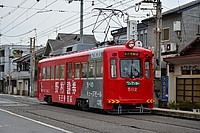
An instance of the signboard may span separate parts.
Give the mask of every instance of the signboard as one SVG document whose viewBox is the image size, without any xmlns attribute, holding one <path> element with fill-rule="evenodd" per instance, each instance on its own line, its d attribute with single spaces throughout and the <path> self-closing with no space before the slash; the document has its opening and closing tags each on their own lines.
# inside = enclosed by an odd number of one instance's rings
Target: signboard
<svg viewBox="0 0 200 133">
<path fill-rule="evenodd" d="M 126 84 L 126 86 L 140 86 L 140 82 L 136 81 L 127 81 Z"/>
<path fill-rule="evenodd" d="M 162 101 L 168 101 L 168 76 L 162 76 Z"/>
</svg>

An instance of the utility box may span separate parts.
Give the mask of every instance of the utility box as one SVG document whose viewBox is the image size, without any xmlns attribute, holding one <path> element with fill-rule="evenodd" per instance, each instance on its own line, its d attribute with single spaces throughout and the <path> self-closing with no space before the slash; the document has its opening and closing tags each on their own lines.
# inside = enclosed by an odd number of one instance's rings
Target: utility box
<svg viewBox="0 0 200 133">
<path fill-rule="evenodd" d="M 174 21 L 173 24 L 173 30 L 176 31 L 181 31 L 181 22 L 179 21 Z"/>
</svg>

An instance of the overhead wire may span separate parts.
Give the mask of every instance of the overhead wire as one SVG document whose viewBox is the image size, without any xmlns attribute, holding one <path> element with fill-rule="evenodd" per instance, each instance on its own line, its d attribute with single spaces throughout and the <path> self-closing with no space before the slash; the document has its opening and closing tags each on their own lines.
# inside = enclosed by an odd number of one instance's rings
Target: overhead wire
<svg viewBox="0 0 200 133">
<path fill-rule="evenodd" d="M 5 32 L 2 34 L 4 34 L 10 31 L 23 23 L 31 18 L 37 14 L 37 11 L 36 13 L 27 18 L 13 27 Z M 56 0 L 54 1 L 48 5 L 46 6 L 42 9 L 40 10 L 42 10 L 53 4 L 57 1 L 59 0 Z"/>
<path fill-rule="evenodd" d="M 14 7 L 16 8 L 12 10 L 0 18 L 2 19 L 6 17 L 14 12 L 22 6 L 27 0 L 24 0 L 24 1 L 20 3 L 17 7 Z M 4 5 L 3 5 L 3 7 L 8 7 Z"/>
<path fill-rule="evenodd" d="M 1 29 L 4 30 L 5 29 L 10 25 L 17 20 L 23 15 L 26 13 L 28 13 L 26 12 L 30 9 L 27 9 L 27 10 L 18 16 L 15 18 L 17 19 L 15 19 L 3 28 Z M 31 7 L 35 6 L 37 3 L 38 2 L 34 3 Z M 12 17 L 12 19 L 13 19 L 13 18 Z M 4 32 L 4 34 L 5 34 L 5 33 Z"/>
<path fill-rule="evenodd" d="M 62 29 L 66 28 L 73 25 L 73 24 L 77 24 L 76 23 L 75 21 L 74 23 L 64 27 L 62 27 Z M 84 28 L 84 29 L 89 27 L 95 24 L 96 23 L 92 23 L 92 24 L 85 27 Z M 100 22 L 106 19 L 108 18 L 106 18 L 104 19 L 103 19 L 97 22 Z M 71 34 L 76 32 L 80 30 L 77 30 L 71 33 Z M 117 3 L 119 3 L 118 1 Z M 117 5 L 116 7 L 118 7 Z M 89 16 L 88 18 L 90 18 Z"/>
<path fill-rule="evenodd" d="M 57 25 L 51 26 L 51 28 L 48 28 L 47 29 L 43 31 L 38 33 L 37 36 L 38 34 L 37 38 L 41 38 L 43 35 L 43 37 L 48 34 L 50 34 L 50 31 L 52 33 L 54 29 L 52 29 L 52 27 L 54 27 L 58 25 L 59 24 L 55 24 Z M 67 25 L 64 26 L 64 24 L 62 24 L 60 29 L 63 29 L 73 25 L 76 23 L 78 23 L 73 21 L 78 19 L 76 18 L 72 20 L 65 23 L 66 24 L 66 23 L 69 24 L 69 22 L 75 22 L 71 24 L 66 26 Z M 119 3 L 121 2 L 117 2 L 111 6 L 116 5 L 116 7 L 118 7 L 118 3 L 121 4 Z M 60 23 L 61 23 L 65 21 L 70 19 L 68 18 L 63 21 L 59 22 Z M 84 16 L 89 15 L 89 12 L 88 14 L 84 14 Z M 76 16 L 77 15 L 72 15 L 74 16 L 70 18 L 72 18 Z M 129 1 L 125 3 L 131 2 Z M 88 9 L 91 8 L 90 6 Z M 88 19 L 91 17 L 86 18 Z M 62 27 L 63 25 L 64 27 Z"/>
</svg>

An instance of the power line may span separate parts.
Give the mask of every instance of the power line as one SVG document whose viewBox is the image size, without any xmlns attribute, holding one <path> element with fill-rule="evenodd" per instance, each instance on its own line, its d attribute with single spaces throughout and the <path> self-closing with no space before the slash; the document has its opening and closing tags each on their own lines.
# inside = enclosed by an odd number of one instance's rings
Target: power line
<svg viewBox="0 0 200 133">
<path fill-rule="evenodd" d="M 48 34 L 52 34 L 50 33 L 54 32 L 55 28 L 56 25 L 57 27 L 57 25 L 66 21 L 67 22 L 61 25 L 60 26 L 59 30 L 64 29 L 73 25 L 77 23 L 79 17 L 76 18 L 70 21 L 69 20 L 77 16 L 79 13 L 78 14 L 71 16 L 63 21 L 60 22 L 53 26 L 50 26 L 52 27 L 46 29 L 41 32 L 38 33 L 38 37 L 36 38 L 41 38 L 47 35 Z M 117 8 L 120 4 L 121 6 L 121 3 L 119 2 L 117 2 L 112 5 L 110 5 L 110 7 L 114 6 L 115 4 Z M 86 14 L 83 15 L 86 16 L 90 14 L 88 13 Z M 91 18 L 91 16 L 85 19 L 86 20 L 88 19 Z M 128 1 L 123 2 L 126 3 L 130 2 L 131 1 L 126 2 Z M 93 6 L 90 7 L 86 9 L 89 9 Z M 73 22 L 75 23 L 69 24 L 70 23 Z M 44 11 L 46 10 L 42 10 L 40 11 Z M 80 30 L 79 28 L 77 31 Z M 67 23 L 68 25 L 66 26 Z M 99 2 L 98 4 L 100 4 Z"/>
<path fill-rule="evenodd" d="M 26 12 L 30 9 L 27 9 L 27 10 L 18 16 L 17 15 L 16 19 L 13 20 L 13 21 L 3 28 L 1 29 L 3 30 L 13 23 L 15 21 L 20 18 L 20 17 L 26 13 L 28 13 Z M 38 2 L 34 3 L 31 7 L 35 6 L 37 3 Z M 4 34 L 7 33 L 6 31 Z"/>
<path fill-rule="evenodd" d="M 23 23 L 31 18 L 37 14 L 37 11 L 36 13 L 32 15 L 23 21 L 19 23 L 10 29 L 3 33 L 4 34 L 10 31 Z M 55 3 L 57 0 L 54 1 L 48 5 L 46 6 L 42 9 L 40 10 L 42 10 Z M 36 4 L 35 2 L 34 6 Z"/>
<path fill-rule="evenodd" d="M 27 32 L 17 35 L 10 36 L 8 35 L 4 35 L 4 34 L 1 36 L 10 37 L 19 37 L 27 34 L 30 33 L 36 29 L 32 29 L 34 30 L 31 30 Z"/>
<path fill-rule="evenodd" d="M 14 12 L 18 9 L 21 7 L 19 6 L 21 6 L 28 0 L 25 0 L 16 7 L 14 8 L 16 9 L 14 9 L 3 16 L 0 18 L 2 19 L 6 17 Z M 2 5 L 2 7 L 8 7 L 3 5 Z"/>
</svg>

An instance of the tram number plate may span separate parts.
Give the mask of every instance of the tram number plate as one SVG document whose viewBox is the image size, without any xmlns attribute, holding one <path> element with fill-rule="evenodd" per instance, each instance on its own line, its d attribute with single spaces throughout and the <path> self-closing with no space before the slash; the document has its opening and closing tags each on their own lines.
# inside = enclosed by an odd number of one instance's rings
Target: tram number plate
<svg viewBox="0 0 200 133">
<path fill-rule="evenodd" d="M 128 91 L 131 92 L 137 92 L 137 88 L 135 87 L 128 87 Z"/>
</svg>

